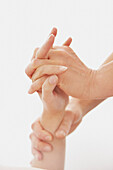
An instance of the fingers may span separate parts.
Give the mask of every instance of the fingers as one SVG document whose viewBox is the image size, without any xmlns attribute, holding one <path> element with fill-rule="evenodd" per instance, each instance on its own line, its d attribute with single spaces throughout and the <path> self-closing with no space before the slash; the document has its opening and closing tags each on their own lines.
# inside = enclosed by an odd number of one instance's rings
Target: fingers
<svg viewBox="0 0 113 170">
<path fill-rule="evenodd" d="M 70 134 L 78 127 L 82 120 L 81 120 L 75 124 L 73 124 L 68 134 L 69 135 Z"/>
<path fill-rule="evenodd" d="M 63 119 L 60 126 L 56 132 L 55 135 L 57 138 L 63 138 L 68 135 L 69 132 L 73 123 L 74 119 L 74 114 L 72 112 L 66 111 Z"/>
<path fill-rule="evenodd" d="M 45 75 L 51 75 L 55 74 L 55 75 L 63 73 L 67 70 L 67 67 L 63 66 L 53 65 L 44 65 L 40 67 L 35 71 L 35 72 L 32 77 L 32 80 L 33 82 L 37 79 Z"/>
<path fill-rule="evenodd" d="M 36 54 L 39 49 L 40 48 L 36 48 L 34 51 L 33 55 L 31 59 L 31 61 L 35 58 Z"/>
<path fill-rule="evenodd" d="M 29 90 L 28 91 L 29 94 L 33 94 L 35 91 L 39 91 L 41 88 L 43 84 L 47 77 L 48 76 L 44 76 L 40 78 L 33 82 L 32 85 L 31 85 Z"/>
<path fill-rule="evenodd" d="M 31 141 L 32 143 L 32 147 L 36 149 L 34 150 L 37 150 L 43 152 L 48 152 L 52 151 L 52 145 L 48 144 L 48 143 L 38 139 L 34 133 L 33 132 L 30 136 Z"/>
<path fill-rule="evenodd" d="M 53 27 L 49 35 L 53 34 L 56 38 L 57 32 L 57 28 Z M 34 51 L 33 58 L 32 56 L 31 62 L 36 56 L 36 54 L 39 49 L 40 48 L 36 48 Z"/>
<path fill-rule="evenodd" d="M 53 90 L 54 90 L 56 86 L 58 81 L 58 77 L 56 75 L 52 75 L 54 76 L 51 76 L 47 78 L 42 86 L 42 99 L 46 102 L 48 103 L 49 101 L 50 103 L 53 95 Z"/>
<path fill-rule="evenodd" d="M 53 34 L 55 37 L 57 34 L 57 28 L 53 27 L 49 35 Z"/>
<path fill-rule="evenodd" d="M 52 141 L 53 137 L 52 134 L 44 130 L 41 125 L 39 120 L 38 120 L 32 124 L 32 129 L 37 138 L 41 140 L 49 142 Z"/>
<path fill-rule="evenodd" d="M 63 45 L 66 46 L 70 46 L 71 42 L 72 42 L 72 38 L 70 36 L 64 43 Z"/>
<path fill-rule="evenodd" d="M 52 33 L 47 40 L 37 52 L 36 54 L 36 58 L 43 59 L 47 56 L 47 54 L 52 46 L 54 42 L 55 38 L 55 37 Z"/>
<path fill-rule="evenodd" d="M 36 49 L 34 53 L 35 54 L 33 57 L 33 59 L 35 55 L 36 56 L 35 58 L 44 59 L 45 57 L 46 55 L 47 57 L 47 54 L 52 46 L 54 42 L 55 37 L 52 33 L 47 40 L 38 51 Z M 30 74 L 31 76 L 33 74 L 35 70 L 33 66 L 32 68 L 32 64 L 30 63 L 25 70 L 25 72 L 30 78 Z"/>
<path fill-rule="evenodd" d="M 43 155 L 42 152 L 38 151 L 36 148 L 32 147 L 32 151 L 31 149 L 33 156 L 34 154 L 35 159 L 40 161 L 41 160 L 43 159 Z"/>
</svg>

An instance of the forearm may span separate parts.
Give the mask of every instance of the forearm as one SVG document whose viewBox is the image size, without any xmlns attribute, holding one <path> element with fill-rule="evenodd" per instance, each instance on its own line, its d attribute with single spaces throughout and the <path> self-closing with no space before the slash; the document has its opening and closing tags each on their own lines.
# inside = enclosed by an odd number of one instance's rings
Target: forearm
<svg viewBox="0 0 113 170">
<path fill-rule="evenodd" d="M 65 139 L 58 139 L 54 137 L 52 142 L 51 143 L 53 147 L 53 151 L 49 153 L 43 153 L 44 159 L 41 161 L 39 161 L 35 159 L 33 160 L 32 165 L 34 167 L 40 168 L 44 168 L 48 170 L 64 170 L 65 151 Z M 48 114 L 44 112 L 43 112 L 41 120 L 41 125 L 42 123 L 43 128 L 52 133 L 53 135 L 54 136 L 54 133 L 58 127 L 60 123 L 62 118 L 61 114 L 54 115 L 54 113 L 50 114 Z"/>
<path fill-rule="evenodd" d="M 100 99 L 105 98 L 112 97 L 113 95 L 113 61 L 112 61 L 107 64 L 101 67 L 99 67 L 101 68 L 97 70 L 97 73 L 95 78 L 95 82 L 92 89 L 92 92 L 91 92 L 95 99 L 96 98 Z M 94 87 L 94 91 L 93 89 Z"/>
<path fill-rule="evenodd" d="M 100 99 L 96 100 L 82 100 L 76 99 L 79 101 L 77 101 L 80 106 L 82 111 L 82 115 L 85 116 L 88 112 L 92 110 L 106 99 L 102 99 L 98 100 Z"/>
<path fill-rule="evenodd" d="M 87 113 L 93 109 L 105 100 L 106 99 L 99 99 L 95 100 L 97 99 L 93 100 L 82 100 L 74 98 L 73 97 L 70 101 L 71 106 L 73 106 L 73 112 L 75 110 L 76 104 L 76 103 L 80 105 L 83 115 L 83 116 L 87 114 Z M 112 60 L 113 62 L 113 52 L 105 61 L 100 67 L 105 65 L 106 64 L 111 62 Z"/>
<path fill-rule="evenodd" d="M 67 109 L 68 110 L 72 111 L 77 116 L 76 114 L 79 113 L 77 112 L 77 108 L 79 108 L 81 109 L 78 111 L 81 112 L 81 116 L 80 119 L 84 116 L 91 110 L 101 103 L 102 101 L 103 103 L 104 99 L 102 100 L 83 100 L 75 98 L 72 97 L 69 102 Z M 76 106 L 80 106 L 78 107 L 76 108 Z M 76 118 L 75 116 L 75 120 L 76 122 Z M 79 120 L 79 117 L 78 118 Z"/>
</svg>

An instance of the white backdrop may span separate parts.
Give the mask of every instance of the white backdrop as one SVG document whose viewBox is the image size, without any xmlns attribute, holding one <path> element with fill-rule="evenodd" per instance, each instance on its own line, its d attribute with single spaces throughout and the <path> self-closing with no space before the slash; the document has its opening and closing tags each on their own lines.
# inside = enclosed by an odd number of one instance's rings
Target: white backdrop
<svg viewBox="0 0 113 170">
<path fill-rule="evenodd" d="M 30 127 L 32 122 L 41 114 L 42 109 L 42 105 L 37 94 L 31 96 L 27 94 L 27 91 L 31 83 L 31 82 L 27 77 L 24 72 L 26 66 L 29 62 L 36 47 L 41 45 L 47 37 L 52 27 L 55 26 L 58 28 L 58 35 L 55 44 L 61 44 L 68 36 L 72 36 L 73 42 L 71 46 L 78 55 L 89 67 L 96 68 L 104 61 L 113 50 L 113 0 L 97 0 L 93 1 L 89 0 L 45 0 L 0 0 L 0 164 L 14 166 L 29 166 L 29 162 L 32 157 L 30 147 L 31 147 L 29 137 L 31 131 Z M 66 170 L 113 170 L 113 98 L 107 100 L 93 111 L 92 111 L 84 118 L 82 123 L 74 133 L 67 138 Z"/>
</svg>

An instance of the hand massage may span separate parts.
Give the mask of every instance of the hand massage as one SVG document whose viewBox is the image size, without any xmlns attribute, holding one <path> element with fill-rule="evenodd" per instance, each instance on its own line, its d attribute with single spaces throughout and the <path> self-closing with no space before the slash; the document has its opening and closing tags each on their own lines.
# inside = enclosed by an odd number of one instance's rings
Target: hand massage
<svg viewBox="0 0 113 170">
<path fill-rule="evenodd" d="M 92 69 L 87 67 L 80 59 L 70 46 L 73 38 L 69 37 L 61 46 L 54 46 L 54 42 L 57 35 L 57 29 L 53 28 L 50 33 L 46 41 L 41 47 L 37 47 L 34 51 L 32 58 L 25 70 L 26 75 L 31 79 L 32 83 L 28 91 L 29 94 L 37 93 L 42 101 L 43 107 L 43 111 L 40 117 L 31 125 L 32 131 L 30 137 L 32 148 L 33 160 L 31 160 L 31 168 L 22 168 L 0 167 L 0 170 L 33 170 L 37 169 L 54 170 L 65 170 L 65 156 L 66 138 L 82 123 L 84 116 L 98 105 L 108 98 L 113 96 L 113 53 L 109 56 L 103 64 L 97 69 Z"/>
<path fill-rule="evenodd" d="M 42 168 L 50 170 L 64 170 L 65 154 L 65 148 L 66 136 L 73 132 L 82 121 L 83 117 L 90 111 L 106 99 L 113 96 L 113 53 L 109 56 L 105 62 L 96 70 L 91 69 L 86 66 L 79 58 L 76 54 L 70 47 L 72 41 L 71 37 L 67 39 L 62 46 L 54 46 L 55 38 L 57 34 L 57 29 L 53 28 L 47 40 L 40 48 L 36 48 L 30 63 L 27 67 L 25 71 L 28 77 L 32 80 L 32 84 L 28 92 L 29 94 L 38 93 L 43 104 L 43 112 L 40 118 L 37 119 L 32 125 L 32 129 L 33 131 L 30 137 L 32 144 L 32 154 L 34 155 L 34 159 L 31 162 L 31 166 L 37 168 Z"/>
</svg>

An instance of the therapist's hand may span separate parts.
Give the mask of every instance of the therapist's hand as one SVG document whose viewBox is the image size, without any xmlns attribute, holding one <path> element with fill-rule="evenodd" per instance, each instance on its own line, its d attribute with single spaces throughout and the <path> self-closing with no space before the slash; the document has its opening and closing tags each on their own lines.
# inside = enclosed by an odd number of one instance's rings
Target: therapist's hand
<svg viewBox="0 0 113 170">
<path fill-rule="evenodd" d="M 96 75 L 96 71 L 89 68 L 81 61 L 70 47 L 66 46 L 60 46 L 62 47 L 57 46 L 49 50 L 48 54 L 45 59 L 40 59 L 36 57 L 36 58 L 32 64 L 31 62 L 27 69 L 29 70 L 32 68 L 36 69 L 36 71 L 32 72 L 31 70 L 32 75 L 31 77 L 33 82 L 30 89 L 29 88 L 29 93 L 31 94 L 38 90 L 40 91 L 41 88 L 47 76 L 54 74 L 56 74 L 57 67 L 58 65 L 62 65 L 68 67 L 68 69 L 63 73 L 57 76 L 59 80 L 57 86 L 64 91 L 67 95 L 78 98 L 84 99 L 88 99 L 92 98 L 91 93 L 92 90 L 94 85 Z"/>
<path fill-rule="evenodd" d="M 52 134 L 47 131 L 44 130 L 40 123 L 40 119 L 37 119 L 32 125 L 32 129 L 33 131 L 31 135 L 30 136 L 31 141 L 32 145 L 32 153 L 38 161 L 43 159 L 43 152 L 51 152 L 53 148 L 51 144 L 49 144 L 53 139 L 53 138 Z M 54 135 L 58 138 L 63 138 L 65 137 L 74 131 L 78 126 L 81 123 L 83 115 L 82 112 L 82 110 L 79 104 L 77 102 L 75 103 L 69 103 L 69 104 L 66 110 L 62 121 L 59 127 L 55 133 Z"/>
</svg>

